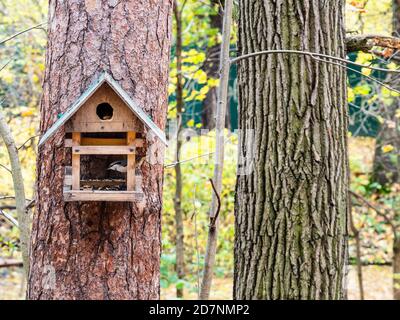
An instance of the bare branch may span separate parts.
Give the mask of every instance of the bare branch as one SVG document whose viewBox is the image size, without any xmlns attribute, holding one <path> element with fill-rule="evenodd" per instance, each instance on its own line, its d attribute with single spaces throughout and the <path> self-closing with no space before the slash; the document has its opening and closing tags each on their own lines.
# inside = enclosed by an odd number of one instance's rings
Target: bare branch
<svg viewBox="0 0 400 320">
<path fill-rule="evenodd" d="M 5 212 L 1 209 L 0 210 L 0 216 L 3 216 L 15 226 L 19 228 L 19 224 L 17 220 L 15 219 L 9 214 Z"/>
<path fill-rule="evenodd" d="M 23 179 L 19 157 L 15 142 L 10 129 L 2 113 L 0 111 L 0 135 L 4 141 L 8 151 L 11 167 L 14 188 L 17 212 L 18 219 L 18 223 L 20 230 L 20 241 L 25 274 L 27 277 L 29 268 L 29 259 L 28 248 L 30 235 L 29 234 L 29 217 L 26 213 L 25 192 Z"/>
<path fill-rule="evenodd" d="M 269 50 L 246 54 L 235 58 L 230 61 L 231 65 L 245 59 L 262 55 L 277 54 L 292 54 L 309 56 L 316 61 L 330 64 L 334 65 L 350 70 L 359 74 L 375 82 L 391 91 L 395 92 L 400 94 L 400 91 L 386 84 L 375 78 L 365 74 L 346 65 L 341 63 L 351 64 L 352 65 L 376 71 L 391 73 L 400 73 L 400 69 L 395 69 L 397 70 L 379 68 L 353 62 L 349 60 L 344 59 L 333 56 L 305 51 L 291 50 Z M 327 59 L 335 60 L 333 61 L 325 60 Z"/>
<path fill-rule="evenodd" d="M 188 162 L 204 157 L 209 156 L 214 154 L 216 152 L 212 152 L 210 153 L 204 154 L 191 158 L 177 162 L 172 163 L 164 166 L 164 168 L 168 168 L 175 167 L 176 165 Z"/>
<path fill-rule="evenodd" d="M 201 271 L 200 264 L 200 256 L 198 239 L 197 224 L 197 219 L 196 200 L 196 184 L 194 188 L 193 201 L 193 213 L 191 218 L 194 222 L 194 234 L 196 247 L 197 263 L 197 287 L 198 299 L 200 299 L 200 275 Z"/>
<path fill-rule="evenodd" d="M 10 60 L 0 68 L 0 72 L 4 69 L 10 64 L 13 59 Z"/>
<path fill-rule="evenodd" d="M 216 189 L 216 188 L 212 179 L 209 179 L 210 182 L 212 186 L 212 188 L 216 197 L 217 201 L 217 206 L 216 210 L 215 215 L 210 217 L 210 228 L 215 228 L 216 224 L 216 222 L 218 218 L 220 211 L 221 205 L 221 201 L 220 196 Z"/>
<path fill-rule="evenodd" d="M 393 54 L 388 57 L 385 51 L 373 50 L 371 50 L 370 53 L 376 56 L 381 59 L 387 63 L 392 62 L 394 62 L 398 64 L 400 62 L 400 58 L 398 55 L 398 51 L 394 52 Z"/>
<path fill-rule="evenodd" d="M 379 208 L 374 205 L 362 196 L 350 190 L 349 189 L 349 193 L 354 197 L 366 205 L 373 210 L 380 216 L 384 219 L 387 224 L 391 227 L 394 232 L 395 234 L 396 232 L 396 228 L 397 228 L 390 219 L 387 214 L 382 212 Z"/>
<path fill-rule="evenodd" d="M 14 205 L 2 205 L 1 207 L 0 205 L 0 210 L 15 210 L 16 208 L 16 206 Z"/>
<path fill-rule="evenodd" d="M 242 55 L 235 58 L 231 59 L 230 64 L 234 64 L 244 59 L 245 59 L 262 55 L 277 54 L 288 54 L 303 55 L 308 56 L 315 60 L 331 64 L 338 65 L 337 62 L 340 62 L 360 67 L 369 69 L 374 71 L 378 71 L 390 73 L 400 73 L 400 69 L 391 70 L 393 69 L 386 69 L 375 67 L 369 65 L 361 64 L 342 58 L 329 55 L 311 52 L 307 51 L 293 50 L 267 50 L 265 51 L 261 51 Z M 345 65 L 339 65 L 345 67 Z M 323 59 L 316 59 L 321 58 Z"/>
<path fill-rule="evenodd" d="M 360 230 L 363 228 L 364 224 L 358 229 L 355 225 L 353 217 L 353 213 L 352 206 L 350 206 L 349 215 L 350 227 L 353 233 L 356 243 L 356 254 L 357 270 L 358 282 L 360 294 L 360 299 L 364 301 L 364 292 L 363 279 L 362 268 L 361 253 L 361 249 Z"/>
<path fill-rule="evenodd" d="M 347 53 L 355 52 L 357 51 L 361 51 L 369 53 L 374 47 L 380 47 L 392 49 L 396 50 L 400 50 L 400 38 L 388 36 L 376 35 L 356 35 L 354 36 L 350 36 L 346 37 L 346 43 Z"/>
<path fill-rule="evenodd" d="M 25 33 L 35 29 L 38 29 L 44 25 L 48 23 L 46 22 L 44 22 L 39 24 L 28 28 L 6 38 L 0 41 L 0 45 L 4 44 L 9 41 Z"/>
<path fill-rule="evenodd" d="M 0 259 L 0 268 L 18 267 L 22 267 L 23 265 L 22 261 L 17 260 L 13 259 L 6 260 L 2 259 Z"/>
<path fill-rule="evenodd" d="M 0 163 L 0 167 L 7 171 L 11 174 L 12 174 L 12 171 L 7 167 L 1 164 Z"/>
<path fill-rule="evenodd" d="M 20 150 L 25 147 L 25 145 L 34 139 L 40 136 L 41 135 L 37 135 L 33 136 L 27 139 L 22 145 L 17 148 L 19 150 Z"/>
</svg>

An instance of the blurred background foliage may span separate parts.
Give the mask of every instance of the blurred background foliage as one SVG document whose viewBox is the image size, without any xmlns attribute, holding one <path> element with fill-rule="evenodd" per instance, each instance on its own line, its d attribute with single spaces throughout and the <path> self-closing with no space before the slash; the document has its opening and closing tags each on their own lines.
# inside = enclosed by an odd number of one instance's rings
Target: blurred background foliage
<svg viewBox="0 0 400 320">
<path fill-rule="evenodd" d="M 174 156 L 174 144 L 168 149 L 165 162 L 164 207 L 162 221 L 163 251 L 161 265 L 161 284 L 163 297 L 173 298 L 174 292 L 171 288 L 182 286 L 189 297 L 195 297 L 204 259 L 208 226 L 208 213 L 212 191 L 209 179 L 212 175 L 213 169 L 214 133 L 203 131 L 202 114 L 208 110 L 203 103 L 210 91 L 218 85 L 217 77 L 207 75 L 205 65 L 211 60 L 218 64 L 218 54 L 209 54 L 209 49 L 216 46 L 221 40 L 220 29 L 211 27 L 211 17 L 219 14 L 218 2 L 187 0 L 182 16 L 183 20 L 183 64 L 184 92 L 183 129 L 184 141 L 180 160 L 190 159 L 182 164 L 184 228 L 186 275 L 184 280 L 178 280 L 175 270 L 175 227 L 173 198 L 175 189 Z M 44 57 L 46 41 L 46 25 L 28 32 L 0 46 L 0 66 L 7 65 L 0 73 L 0 98 L 1 110 L 6 116 L 20 150 L 20 155 L 28 198 L 34 197 L 36 150 L 41 85 L 44 69 Z M 399 96 L 358 74 L 349 70 L 348 94 L 350 113 L 350 151 L 351 189 L 383 208 L 393 209 L 398 198 L 399 190 L 397 185 L 385 186 L 371 179 L 377 135 L 380 127 L 393 120 L 380 113 L 381 107 L 389 105 Z M 233 267 L 234 223 L 234 198 L 236 174 L 237 135 L 233 131 L 236 127 L 237 117 L 236 73 L 233 69 L 231 75 L 229 126 L 232 130 L 227 133 L 226 164 L 224 174 L 219 241 L 216 259 L 214 297 L 229 297 Z M 364 264 L 390 264 L 392 260 L 392 249 L 393 235 L 385 221 L 372 210 L 362 206 L 352 206 L 356 227 L 361 229 L 362 259 Z M 392 31 L 392 21 L 391 0 L 375 0 L 353 1 L 348 0 L 346 8 L 347 31 L 352 34 L 375 33 L 390 35 Z M 0 41 L 18 32 L 47 20 L 47 0 L 0 0 Z M 3 198 L 13 195 L 11 175 L 8 171 L 9 163 L 4 143 L 0 140 L 0 207 L 13 214 L 13 200 Z M 0 259 L 19 258 L 18 230 L 0 216 Z M 171 125 L 176 118 L 176 61 L 174 44 L 172 51 L 170 75 L 168 120 Z M 395 64 L 365 53 L 352 54 L 351 59 L 360 63 L 396 69 Z M 0 269 L 0 299 L 6 277 L 15 277 L 17 271 L 13 269 Z M 391 144 L 380 146 L 385 154 L 398 155 L 399 151 Z M 359 69 L 360 73 L 384 80 L 387 75 Z M 350 259 L 354 264 L 355 258 L 354 239 L 351 239 Z M 235 34 L 232 38 L 232 50 L 234 51 L 236 39 Z"/>
</svg>

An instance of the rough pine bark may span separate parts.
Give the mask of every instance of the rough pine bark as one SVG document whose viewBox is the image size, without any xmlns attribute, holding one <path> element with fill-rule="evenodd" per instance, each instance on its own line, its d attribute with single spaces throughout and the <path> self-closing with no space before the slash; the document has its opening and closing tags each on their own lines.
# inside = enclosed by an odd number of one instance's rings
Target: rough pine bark
<svg viewBox="0 0 400 320">
<path fill-rule="evenodd" d="M 234 276 L 234 299 L 345 299 L 345 280 L 348 251 L 348 182 L 346 76 L 344 68 L 330 64 L 315 61 L 308 57 L 284 54 L 248 58 L 241 61 L 239 67 L 239 126 L 243 134 L 240 144 L 240 163 L 242 168 L 253 168 L 248 174 L 244 169 L 237 179 L 235 208 L 236 222 Z M 315 0 L 271 0 L 267 1 L 243 0 L 240 6 L 238 50 L 240 55 L 264 50 L 279 49 L 304 50 L 345 58 L 344 0 L 325 1 Z M 250 140 L 253 132 L 254 141 Z M 254 153 L 249 147 L 254 146 Z"/>
<path fill-rule="evenodd" d="M 67 163 L 67 153 L 63 143 L 64 133 L 60 132 L 39 150 L 37 169 L 37 208 L 34 216 L 31 246 L 31 268 L 29 278 L 28 299 L 159 299 L 159 269 L 161 246 L 161 223 L 163 168 L 162 161 L 155 164 L 146 160 L 141 166 L 143 179 L 144 203 L 85 202 L 65 203 L 63 199 L 63 183 L 64 167 Z M 62 1 L 51 0 L 49 4 L 49 34 L 42 102 L 40 131 L 44 133 L 57 119 L 57 115 L 65 111 L 103 71 L 109 72 L 131 96 L 135 98 L 160 128 L 165 126 L 167 103 L 167 88 L 171 35 L 171 18 L 172 4 L 171 0 L 153 1 L 80 0 Z M 155 139 L 149 142 L 149 147 L 157 153 L 163 153 L 161 142 Z"/>
</svg>

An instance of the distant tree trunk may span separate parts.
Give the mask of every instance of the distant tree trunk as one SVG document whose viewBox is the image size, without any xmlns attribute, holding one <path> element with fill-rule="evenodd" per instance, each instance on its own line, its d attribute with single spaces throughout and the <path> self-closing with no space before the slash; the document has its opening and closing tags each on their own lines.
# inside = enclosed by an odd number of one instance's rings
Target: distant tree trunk
<svg viewBox="0 0 400 320">
<path fill-rule="evenodd" d="M 28 299 L 159 299 L 159 269 L 161 246 L 161 220 L 163 173 L 163 163 L 154 164 L 144 161 L 141 167 L 143 178 L 144 204 L 133 203 L 89 202 L 63 203 L 63 179 L 66 154 L 63 142 L 64 134 L 60 132 L 39 150 L 37 168 L 37 197 L 32 234 Z M 165 125 L 167 102 L 167 90 L 171 33 L 171 1 L 108 1 L 84 0 L 63 2 L 51 0 L 49 7 L 49 34 L 41 113 L 41 133 L 45 132 L 56 120 L 58 115 L 66 110 L 101 72 L 106 71 L 133 97 L 138 101 L 145 111 L 162 129 Z"/>
<path fill-rule="evenodd" d="M 400 107 L 399 98 L 393 98 L 392 104 L 383 107 L 386 108 L 380 112 L 385 121 L 381 126 L 377 137 L 373 167 L 372 180 L 384 185 L 391 186 L 400 182 L 400 119 L 396 117 L 396 112 Z M 400 239 L 396 232 L 396 228 L 394 228 L 393 259 L 393 291 L 395 300 L 400 300 Z M 393 27 L 393 36 L 400 37 L 400 0 L 392 0 L 393 19 L 392 23 Z M 391 75 L 391 84 L 398 89 L 400 86 L 400 77 Z M 385 153 L 381 147 L 391 144 L 395 149 L 391 152 Z M 395 215 L 400 216 L 399 211 Z"/>
<path fill-rule="evenodd" d="M 243 134 L 239 147 L 241 168 L 249 169 L 253 161 L 253 171 L 237 175 L 235 213 L 236 219 L 234 277 L 234 299 L 342 299 L 347 296 L 344 289 L 348 254 L 348 182 L 346 76 L 344 68 L 314 61 L 308 57 L 283 54 L 263 56 L 242 60 L 239 66 L 239 127 Z M 344 0 L 329 1 L 311 0 L 273 0 L 267 1 L 243 0 L 240 7 L 239 30 L 239 55 L 263 50 L 278 49 L 306 50 L 345 58 Z M 254 141 L 249 140 L 254 129 Z M 248 146 L 255 148 L 253 154 Z"/>
<path fill-rule="evenodd" d="M 381 115 L 386 121 L 382 124 L 377 136 L 372 179 L 382 185 L 392 184 L 400 182 L 400 175 L 399 171 L 400 165 L 400 140 L 399 119 L 395 117 L 396 111 L 400 107 L 398 98 L 394 98 L 392 104 L 387 106 L 382 110 Z M 400 37 L 400 0 L 393 0 L 392 4 L 393 16 L 393 36 Z M 393 145 L 396 153 L 384 153 L 381 148 L 386 145 Z M 390 77 L 395 77 L 391 83 L 396 87 L 400 87 L 400 80 L 398 75 L 392 76 Z"/>
<path fill-rule="evenodd" d="M 183 91 L 184 82 L 182 72 L 182 62 L 183 58 L 182 53 L 183 48 L 182 43 L 182 8 L 179 6 L 177 1 L 175 1 L 174 8 L 174 15 L 176 23 L 176 48 L 177 70 L 176 101 L 177 99 L 177 123 L 176 146 L 176 155 L 175 159 L 176 163 L 175 168 L 175 194 L 174 203 L 176 232 L 176 239 L 175 243 L 176 247 L 176 271 L 179 280 L 183 280 L 185 275 L 184 266 L 185 268 L 184 259 L 184 230 L 182 206 L 182 191 L 183 187 L 181 166 L 180 161 L 180 154 L 182 146 L 181 132 L 183 127 L 182 120 L 182 114 L 184 106 Z M 176 289 L 176 294 L 177 298 L 183 298 L 184 291 L 182 286 L 180 284 Z"/>
<path fill-rule="evenodd" d="M 396 235 L 394 240 L 393 251 L 393 273 L 394 277 L 393 284 L 394 299 L 396 300 L 400 300 L 400 239 L 399 235 Z"/>
<path fill-rule="evenodd" d="M 361 254 L 361 244 L 360 229 L 359 229 L 355 226 L 353 216 L 353 212 L 355 212 L 352 205 L 350 205 L 349 212 L 349 220 L 350 228 L 353 234 L 356 244 L 356 255 L 357 275 L 359 288 L 360 296 L 360 300 L 364 300 L 365 298 L 364 293 L 363 278 Z M 351 204 L 351 200 L 350 203 Z"/>
<path fill-rule="evenodd" d="M 209 90 L 203 102 L 202 118 L 202 122 L 203 128 L 211 130 L 215 128 L 216 123 L 215 118 L 217 107 L 217 89 L 218 88 L 214 87 Z M 208 78 L 219 78 L 219 59 L 221 47 L 221 43 L 217 43 L 217 44 L 207 49 L 207 53 L 208 61 L 205 63 L 204 70 L 207 74 Z M 223 1 L 217 0 L 210 0 L 210 4 L 214 9 L 217 5 L 217 11 L 210 15 L 210 28 L 217 29 L 221 34 L 222 30 L 222 22 L 223 10 L 222 5 Z"/>
</svg>

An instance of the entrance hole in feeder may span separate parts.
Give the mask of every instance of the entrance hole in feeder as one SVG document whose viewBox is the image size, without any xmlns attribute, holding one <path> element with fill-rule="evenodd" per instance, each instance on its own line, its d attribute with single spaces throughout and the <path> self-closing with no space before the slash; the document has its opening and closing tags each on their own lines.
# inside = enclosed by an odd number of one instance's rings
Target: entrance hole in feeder
<svg viewBox="0 0 400 320">
<path fill-rule="evenodd" d="M 113 117 L 113 113 L 114 111 L 111 105 L 107 103 L 102 103 L 97 106 L 96 111 L 97 116 L 102 120 L 111 120 Z"/>
</svg>

